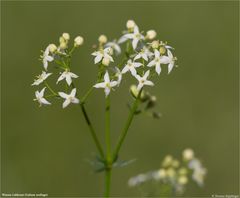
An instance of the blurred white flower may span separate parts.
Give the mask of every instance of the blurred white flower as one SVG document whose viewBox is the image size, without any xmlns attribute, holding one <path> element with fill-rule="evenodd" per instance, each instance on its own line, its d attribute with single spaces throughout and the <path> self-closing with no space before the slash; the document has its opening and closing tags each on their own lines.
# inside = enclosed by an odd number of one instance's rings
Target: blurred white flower
<svg viewBox="0 0 240 198">
<path fill-rule="evenodd" d="M 176 59 L 176 57 L 173 57 L 173 55 L 170 50 L 167 50 L 168 58 L 169 58 L 168 65 L 168 74 L 171 72 L 174 66 Z"/>
<path fill-rule="evenodd" d="M 50 51 L 49 50 L 49 45 L 45 50 L 42 57 L 43 65 L 45 69 L 46 70 L 47 70 L 48 64 L 48 62 L 51 62 L 55 59 L 53 57 L 49 55 Z"/>
<path fill-rule="evenodd" d="M 104 88 L 105 96 L 107 97 L 109 94 L 112 88 L 113 87 L 119 84 L 118 83 L 117 81 L 110 81 L 110 78 L 108 73 L 107 70 L 104 76 L 104 82 L 98 83 L 93 86 L 93 87 L 98 88 Z"/>
<path fill-rule="evenodd" d="M 188 148 L 184 150 L 182 154 L 184 160 L 189 161 L 193 159 L 194 157 L 194 151 L 192 149 Z"/>
<path fill-rule="evenodd" d="M 154 52 L 155 58 L 146 66 L 150 67 L 155 66 L 155 69 L 158 75 L 160 75 L 161 71 L 161 64 L 168 64 L 170 60 L 169 59 L 167 56 L 160 56 L 160 52 L 159 51 L 155 49 Z"/>
<path fill-rule="evenodd" d="M 79 103 L 79 99 L 75 97 L 76 95 L 76 88 L 72 89 L 72 90 L 70 94 L 67 94 L 63 92 L 58 92 L 59 96 L 65 99 L 65 101 L 64 101 L 62 106 L 63 108 L 67 107 L 70 103 L 74 103 L 75 104 Z"/>
<path fill-rule="evenodd" d="M 111 54 L 112 48 L 108 47 L 103 50 L 96 51 L 91 54 L 94 56 L 95 56 L 94 63 L 96 64 L 100 62 L 103 58 L 106 59 L 107 59 L 112 62 L 114 62 L 114 61 L 110 54 Z"/>
<path fill-rule="evenodd" d="M 129 59 L 127 63 L 122 70 L 122 72 L 123 74 L 129 71 L 130 71 L 133 76 L 136 76 L 137 74 L 137 72 L 135 68 L 137 68 L 143 65 L 142 64 L 142 63 L 137 62 L 133 62 L 130 58 L 130 61 Z"/>
<path fill-rule="evenodd" d="M 47 73 L 44 71 L 42 71 L 42 74 L 36 77 L 38 78 L 35 80 L 34 79 L 34 84 L 33 82 L 32 86 L 35 85 L 39 85 L 40 84 L 49 77 L 52 73 Z"/>
<path fill-rule="evenodd" d="M 58 47 L 54 44 L 50 44 L 48 47 L 50 52 L 52 53 L 56 52 L 57 48 Z"/>
<path fill-rule="evenodd" d="M 152 51 L 151 53 L 147 47 L 143 47 L 143 49 L 134 57 L 134 61 L 135 60 L 142 58 L 146 61 L 148 61 L 148 58 L 152 56 L 153 55 Z"/>
<path fill-rule="evenodd" d="M 77 75 L 73 73 L 68 70 L 65 70 L 60 76 L 57 81 L 57 83 L 62 80 L 65 79 L 66 79 L 67 84 L 70 86 L 72 82 L 72 78 L 78 78 L 78 76 Z"/>
<path fill-rule="evenodd" d="M 155 30 L 149 30 L 148 32 L 147 30 L 146 37 L 146 38 L 151 40 L 155 38 L 157 34 Z"/>
<path fill-rule="evenodd" d="M 38 91 L 35 92 L 35 95 L 36 99 L 35 97 L 34 101 L 38 101 L 40 105 L 41 107 L 43 103 L 45 105 L 50 105 L 51 103 L 47 101 L 44 97 L 44 93 L 46 88 L 45 86 L 40 92 Z"/>
<path fill-rule="evenodd" d="M 140 40 L 144 40 L 144 36 L 139 32 L 139 29 L 137 25 L 135 25 L 134 28 L 134 32 L 132 33 L 128 33 L 124 35 L 119 39 L 118 43 L 122 43 L 129 39 L 133 40 L 132 41 L 133 50 L 134 49 L 136 49 L 137 45 Z"/>
<path fill-rule="evenodd" d="M 141 91 L 141 88 L 145 85 L 152 86 L 155 84 L 151 81 L 147 80 L 148 77 L 150 73 L 149 69 L 143 76 L 144 77 L 142 77 L 138 75 L 135 76 L 139 83 L 137 87 L 138 92 L 140 89 Z"/>
<path fill-rule="evenodd" d="M 115 66 L 115 73 L 116 71 L 115 75 L 118 79 L 117 78 L 118 87 L 120 85 L 122 78 L 122 73 L 117 66 L 116 68 Z"/>
<path fill-rule="evenodd" d="M 115 39 L 114 41 L 106 43 L 105 47 L 110 47 L 116 52 L 116 56 L 117 55 L 121 54 L 121 49 L 117 42 L 116 41 Z"/>
</svg>

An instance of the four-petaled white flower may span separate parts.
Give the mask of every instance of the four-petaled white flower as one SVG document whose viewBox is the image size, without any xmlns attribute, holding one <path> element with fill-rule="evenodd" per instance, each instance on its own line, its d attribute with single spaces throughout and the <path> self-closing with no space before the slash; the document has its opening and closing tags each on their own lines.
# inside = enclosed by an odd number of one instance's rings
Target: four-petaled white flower
<svg viewBox="0 0 240 198">
<path fill-rule="evenodd" d="M 63 108 L 67 107 L 70 103 L 78 104 L 79 103 L 79 99 L 75 97 L 76 95 L 76 88 L 72 89 L 72 90 L 70 94 L 67 94 L 63 92 L 58 92 L 59 96 L 65 99 L 65 101 L 64 101 L 62 106 Z"/>
<path fill-rule="evenodd" d="M 70 86 L 72 82 L 72 78 L 78 78 L 78 76 L 77 75 L 73 73 L 68 70 L 65 70 L 58 79 L 57 82 L 57 83 L 62 80 L 65 79 L 66 79 L 67 84 Z"/>
<path fill-rule="evenodd" d="M 137 45 L 140 40 L 144 40 L 144 36 L 139 32 L 139 29 L 137 25 L 136 26 L 135 24 L 133 33 L 129 33 L 124 35 L 119 39 L 118 43 L 122 43 L 126 41 L 127 39 L 131 39 L 132 41 L 133 50 L 134 49 L 136 49 Z"/>
<path fill-rule="evenodd" d="M 173 55 L 169 49 L 167 50 L 168 58 L 168 74 L 171 72 L 174 66 L 176 59 L 176 57 L 173 57 Z"/>
<path fill-rule="evenodd" d="M 154 54 L 155 55 L 154 59 L 146 66 L 150 67 L 155 66 L 155 69 L 158 74 L 158 76 L 161 72 L 161 64 L 168 64 L 169 62 L 169 58 L 166 56 L 161 56 L 159 51 L 155 49 Z"/>
<path fill-rule="evenodd" d="M 95 64 L 99 63 L 102 59 L 107 59 L 112 62 L 114 62 L 114 61 L 110 54 L 111 54 L 112 48 L 110 47 L 109 47 L 105 48 L 105 49 L 93 52 L 92 55 L 95 56 L 94 62 Z"/>
<path fill-rule="evenodd" d="M 44 71 L 42 71 L 42 74 L 36 77 L 38 78 L 35 80 L 34 79 L 34 84 L 33 82 L 32 86 L 35 85 L 39 85 L 40 84 L 49 77 L 52 73 L 47 73 Z"/>
<path fill-rule="evenodd" d="M 134 58 L 134 60 L 136 60 L 142 58 L 146 61 L 148 61 L 148 58 L 152 56 L 153 54 L 154 53 L 150 52 L 148 48 L 144 47 L 143 48 Z"/>
<path fill-rule="evenodd" d="M 51 103 L 47 101 L 44 97 L 44 93 L 46 88 L 45 86 L 40 92 L 38 91 L 35 92 L 35 95 L 36 99 L 35 97 L 34 101 L 38 101 L 40 105 L 41 107 L 43 103 L 45 105 L 50 105 Z"/>
<path fill-rule="evenodd" d="M 147 80 L 148 77 L 150 73 L 149 69 L 143 76 L 144 77 L 142 77 L 138 75 L 135 76 L 136 78 L 139 82 L 138 87 L 137 85 L 137 90 L 140 91 L 144 85 L 152 86 L 155 84 L 151 81 Z"/>
<path fill-rule="evenodd" d="M 122 71 L 123 74 L 129 71 L 130 71 L 133 76 L 136 76 L 137 72 L 135 68 L 142 66 L 142 63 L 137 62 L 133 62 L 130 58 L 130 61 L 129 59 L 126 65 L 125 65 Z"/>
<path fill-rule="evenodd" d="M 113 87 L 119 84 L 118 83 L 117 81 L 110 81 L 110 78 L 108 73 L 107 70 L 104 76 L 104 82 L 98 83 L 93 86 L 96 88 L 104 88 L 105 96 L 107 97 L 109 94 L 112 88 Z"/>
<path fill-rule="evenodd" d="M 114 50 L 116 51 L 116 55 L 122 54 L 121 53 L 121 49 L 117 42 L 116 41 L 115 39 L 114 41 L 106 43 L 105 47 L 110 47 Z"/>
<path fill-rule="evenodd" d="M 42 59 L 44 68 L 46 69 L 44 70 L 47 70 L 48 64 L 48 62 L 51 62 L 55 59 L 53 57 L 49 55 L 50 51 L 49 50 L 49 46 L 48 46 L 43 53 Z"/>
</svg>

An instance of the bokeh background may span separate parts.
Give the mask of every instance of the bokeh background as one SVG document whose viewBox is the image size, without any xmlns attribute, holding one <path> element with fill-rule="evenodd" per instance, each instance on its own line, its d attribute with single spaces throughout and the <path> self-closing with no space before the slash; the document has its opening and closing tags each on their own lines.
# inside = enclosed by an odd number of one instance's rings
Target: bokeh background
<svg viewBox="0 0 240 198">
<path fill-rule="evenodd" d="M 127 20 L 134 19 L 142 30 L 155 29 L 158 33 L 159 38 L 175 47 L 179 67 L 174 69 L 170 75 L 166 74 L 165 67 L 155 87 L 150 90 L 158 97 L 158 109 L 162 114 L 161 119 L 157 120 L 144 116 L 139 116 L 134 120 L 121 153 L 121 159 L 137 159 L 136 162 L 124 168 L 114 170 L 112 182 L 112 196 L 140 196 L 137 190 L 128 188 L 127 183 L 128 178 L 139 173 L 159 168 L 161 161 L 166 154 L 171 154 L 180 158 L 182 150 L 187 147 L 193 148 L 208 170 L 208 174 L 204 188 L 199 188 L 195 185 L 190 185 L 185 196 L 202 196 L 207 197 L 213 194 L 238 194 L 239 178 L 238 91 L 238 57 L 239 53 L 238 26 L 239 22 L 238 18 L 239 10 L 237 1 L 213 2 L 162 2 L 83 2 L 79 1 L 65 2 L 39 2 L 35 1 L 23 2 L 11 2 L 3 1 L 1 5 L 1 27 L 1 135 L 1 191 L 5 193 L 33 193 L 37 192 L 47 193 L 51 196 L 100 196 L 103 192 L 103 174 L 95 174 L 87 161 L 93 159 L 96 150 L 78 105 L 72 105 L 68 108 L 63 110 L 60 102 L 53 102 L 52 107 L 40 108 L 33 100 L 35 88 L 30 86 L 33 81 L 34 76 L 40 73 L 42 69 L 41 63 L 38 59 L 41 51 L 50 43 L 57 43 L 62 32 L 69 32 L 72 38 L 80 34 L 85 38 L 85 43 L 76 53 L 73 59 L 73 71 L 80 76 L 76 82 L 80 93 L 84 93 L 95 81 L 97 69 L 90 54 L 93 50 L 92 46 L 96 41 L 98 36 L 104 32 L 110 39 L 119 38 Z M 119 90 L 112 94 L 112 139 L 113 145 L 127 116 L 126 102 L 132 101 L 128 91 L 129 84 L 125 81 Z M 104 96 L 102 90 L 96 90 L 89 99 L 87 107 L 99 136 L 103 136 L 104 122 L 103 118 L 104 102 Z"/>
</svg>

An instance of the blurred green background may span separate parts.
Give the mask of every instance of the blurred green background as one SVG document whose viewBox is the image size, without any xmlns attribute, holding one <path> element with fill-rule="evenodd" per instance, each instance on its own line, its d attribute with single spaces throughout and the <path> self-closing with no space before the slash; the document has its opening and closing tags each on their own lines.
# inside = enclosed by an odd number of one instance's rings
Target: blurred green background
<svg viewBox="0 0 240 198">
<path fill-rule="evenodd" d="M 166 75 L 166 68 L 164 68 L 159 80 L 151 91 L 158 99 L 158 110 L 164 115 L 158 121 L 142 115 L 134 120 L 121 153 L 121 159 L 128 159 L 137 158 L 136 162 L 122 169 L 115 169 L 113 174 L 111 195 L 116 196 L 139 196 L 138 190 L 128 188 L 127 183 L 128 178 L 139 173 L 159 168 L 161 161 L 166 154 L 171 154 L 177 157 L 181 157 L 181 151 L 187 147 L 193 148 L 208 170 L 205 186 L 203 189 L 191 184 L 185 196 L 210 196 L 214 194 L 238 194 L 239 179 L 238 122 L 238 76 L 239 72 L 238 67 L 239 44 L 238 35 L 238 2 L 146 2 L 56 2 L 6 2 L 1 2 L 2 9 L 1 20 L 2 29 L 1 34 L 1 90 L 2 94 L 1 103 L 1 191 L 5 193 L 33 193 L 38 192 L 47 193 L 51 196 L 100 196 L 103 192 L 103 174 L 95 174 L 87 161 L 93 158 L 96 151 L 85 122 L 78 106 L 72 104 L 69 108 L 62 110 L 60 102 L 53 102 L 52 107 L 40 108 L 32 100 L 34 96 L 35 87 L 30 86 L 33 81 L 34 76 L 41 72 L 42 66 L 38 60 L 40 53 L 49 43 L 57 43 L 62 32 L 69 32 L 72 38 L 81 34 L 85 39 L 85 43 L 76 53 L 73 59 L 73 71 L 81 77 L 76 81 L 79 93 L 83 94 L 95 81 L 97 69 L 90 54 L 93 50 L 92 46 L 96 41 L 98 36 L 104 32 L 110 39 L 119 38 L 127 20 L 133 18 L 142 30 L 156 29 L 159 38 L 175 47 L 179 67 L 174 69 L 170 75 Z M 112 94 L 112 138 L 114 143 L 127 116 L 126 103 L 131 100 L 128 90 L 129 83 L 123 82 L 122 86 Z M 103 118 L 104 102 L 103 90 L 96 90 L 91 96 L 87 104 L 87 108 L 100 137 L 103 136 L 104 122 Z"/>
</svg>

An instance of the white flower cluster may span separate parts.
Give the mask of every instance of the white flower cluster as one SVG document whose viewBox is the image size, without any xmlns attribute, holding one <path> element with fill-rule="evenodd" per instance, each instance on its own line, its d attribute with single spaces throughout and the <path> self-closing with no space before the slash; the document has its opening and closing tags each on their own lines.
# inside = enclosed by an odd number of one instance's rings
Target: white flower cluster
<svg viewBox="0 0 240 198">
<path fill-rule="evenodd" d="M 129 179 L 128 184 L 131 187 L 139 186 L 140 185 L 153 180 L 157 182 L 161 182 L 162 184 L 166 184 L 170 185 L 177 194 L 181 194 L 184 192 L 186 185 L 189 181 L 189 176 L 191 176 L 193 181 L 197 183 L 199 186 L 203 186 L 205 177 L 207 172 L 206 167 L 205 169 L 199 159 L 196 158 L 192 149 L 185 149 L 182 154 L 182 161 L 180 161 L 174 158 L 170 155 L 167 155 L 164 159 L 161 167 L 159 170 L 148 172 L 144 174 L 140 174 L 136 176 Z"/>
<path fill-rule="evenodd" d="M 35 96 L 36 98 L 34 100 L 39 102 L 40 106 L 43 105 L 50 105 L 51 103 L 44 98 L 47 97 L 60 97 L 64 99 L 65 100 L 63 103 L 63 108 L 67 107 L 70 103 L 79 103 L 79 99 L 77 98 L 76 97 L 76 88 L 74 88 L 70 91 L 70 95 L 63 92 L 56 92 L 48 85 L 47 80 L 48 77 L 54 73 L 47 73 L 49 63 L 54 62 L 61 71 L 60 76 L 57 78 L 56 83 L 57 84 L 61 81 L 65 79 L 68 86 L 67 90 L 73 85 L 72 82 L 74 78 L 78 78 L 77 74 L 72 73 L 70 69 L 69 59 L 76 48 L 83 44 L 84 39 L 80 36 L 77 36 L 74 40 L 74 42 L 72 48 L 69 47 L 70 35 L 67 33 L 63 33 L 61 37 L 59 39 L 59 43 L 58 47 L 54 44 L 49 44 L 45 50 L 43 52 L 43 56 L 42 54 L 41 58 L 43 65 L 44 70 L 41 75 L 38 75 L 32 84 L 32 86 L 37 86 L 43 83 L 45 86 L 40 92 L 38 91 L 35 92 Z M 52 94 L 44 96 L 44 94 L 47 87 L 48 91 Z"/>
<path fill-rule="evenodd" d="M 145 35 L 139 31 L 139 28 L 133 20 L 129 20 L 126 25 L 127 29 L 122 36 L 118 40 L 114 39 L 115 40 L 108 42 L 106 35 L 101 35 L 98 40 L 99 42 L 98 49 L 91 54 L 95 57 L 94 59 L 94 63 L 99 65 L 100 70 L 106 72 L 104 75 L 103 82 L 101 82 L 102 78 L 98 79 L 100 82 L 93 86 L 96 88 L 104 88 L 106 97 L 108 96 L 112 88 L 120 84 L 123 74 L 129 73 L 139 82 L 137 87 L 138 91 L 142 89 L 143 85 L 152 86 L 155 84 L 148 79 L 154 75 L 155 71 L 159 76 L 161 72 L 161 65 L 168 65 L 168 73 L 170 73 L 175 65 L 176 57 L 173 56 L 173 52 L 174 48 L 159 40 L 153 40 L 158 34 L 153 30 L 147 31 Z M 117 66 L 113 67 L 116 73 L 112 75 L 109 75 L 109 71 L 111 67 L 110 64 L 114 63 L 114 55 L 119 56 L 123 50 L 120 45 L 126 43 L 126 48 L 125 52 L 126 58 Z"/>
</svg>

